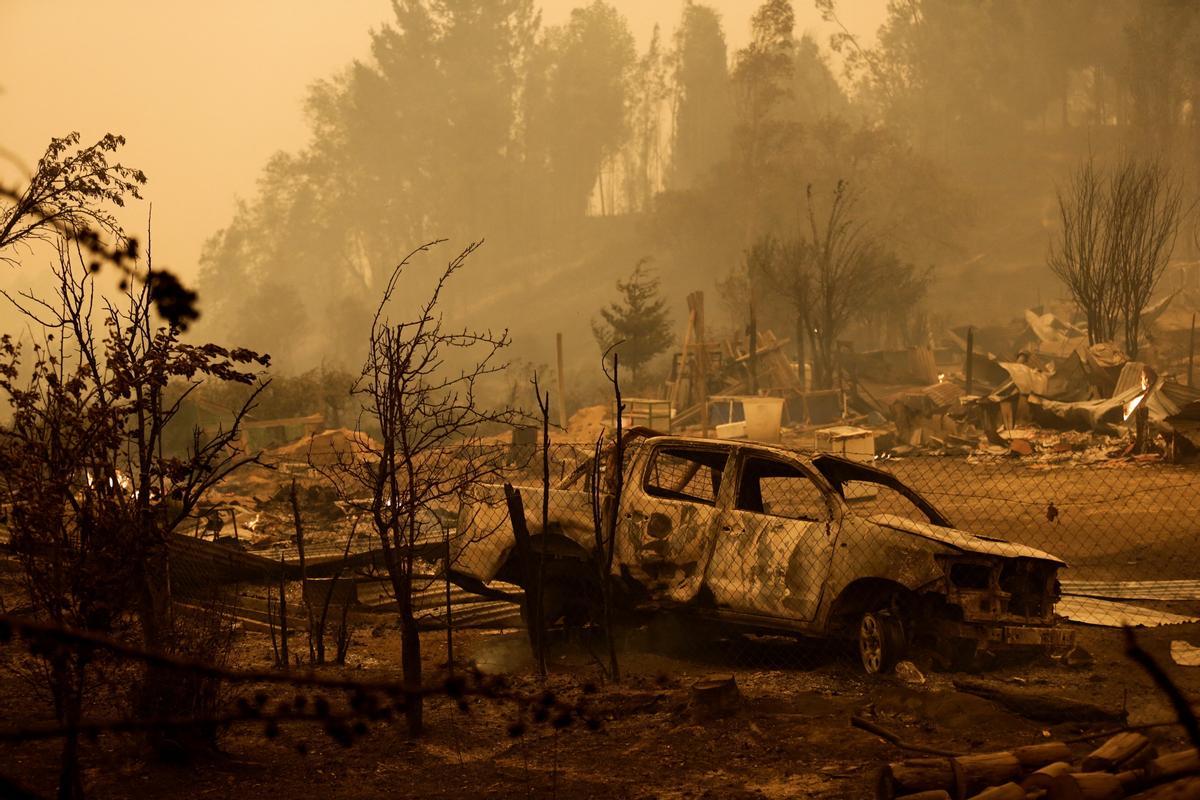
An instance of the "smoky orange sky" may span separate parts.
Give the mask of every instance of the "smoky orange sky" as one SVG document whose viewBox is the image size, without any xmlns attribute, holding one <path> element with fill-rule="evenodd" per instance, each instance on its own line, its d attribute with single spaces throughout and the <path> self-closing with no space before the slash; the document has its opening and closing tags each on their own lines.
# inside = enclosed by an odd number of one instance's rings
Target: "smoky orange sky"
<svg viewBox="0 0 1200 800">
<path fill-rule="evenodd" d="M 150 180 L 144 195 L 153 205 L 155 258 L 184 277 L 193 277 L 203 241 L 229 220 L 236 198 L 252 195 L 259 170 L 272 152 L 303 147 L 307 134 L 301 105 L 308 85 L 333 74 L 367 51 L 369 30 L 392 17 L 390 0 L 212 0 L 201 4 L 138 0 L 45 2 L 41 0 L 0 0 L 0 148 L 28 164 L 35 162 L 50 137 L 77 129 L 89 143 L 109 131 L 127 136 L 122 162 L 145 170 Z M 626 16 L 642 46 L 657 22 L 668 37 L 677 25 L 683 0 L 608 0 Z M 841 0 L 839 10 L 849 28 L 870 42 L 885 16 L 886 0 Z M 744 44 L 757 0 L 706 0 L 722 13 L 731 49 Z M 825 47 L 830 30 L 808 0 L 795 0 L 798 33 L 811 32 Z M 540 0 L 545 24 L 561 24 L 582 0 Z M 144 231 L 147 208 L 139 203 L 123 217 L 131 232 Z M 11 165 L 0 159 L 0 177 L 11 182 L 16 176 Z"/>
</svg>

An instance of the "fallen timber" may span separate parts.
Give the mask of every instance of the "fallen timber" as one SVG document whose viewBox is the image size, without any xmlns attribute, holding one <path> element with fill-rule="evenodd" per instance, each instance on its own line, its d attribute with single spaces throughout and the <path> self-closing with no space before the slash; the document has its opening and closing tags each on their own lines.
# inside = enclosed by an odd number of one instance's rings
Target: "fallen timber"
<svg viewBox="0 0 1200 800">
<path fill-rule="evenodd" d="M 1122 800 L 1140 798 L 1200 799 L 1200 752 L 1193 748 L 1159 755 L 1151 741 L 1141 733 L 1121 731 L 1081 757 L 1065 742 L 1048 742 L 1002 751 L 951 756 L 910 758 L 887 764 L 880 769 L 876 783 L 876 797 L 884 800 Z M 888 738 L 904 747 L 902 739 Z"/>
</svg>

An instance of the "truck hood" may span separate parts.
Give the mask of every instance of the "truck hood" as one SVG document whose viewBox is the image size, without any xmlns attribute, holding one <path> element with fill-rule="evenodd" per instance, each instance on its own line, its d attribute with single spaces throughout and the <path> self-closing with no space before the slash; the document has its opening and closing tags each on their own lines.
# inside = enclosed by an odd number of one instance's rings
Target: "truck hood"
<svg viewBox="0 0 1200 800">
<path fill-rule="evenodd" d="M 885 514 L 872 516 L 868 518 L 871 523 L 927 539 L 953 548 L 965 553 L 974 553 L 1009 558 L 1031 558 L 1050 562 L 1065 567 L 1065 562 L 1055 556 L 1037 549 L 999 539 L 972 534 L 957 529 L 918 522 L 898 516 Z"/>
</svg>

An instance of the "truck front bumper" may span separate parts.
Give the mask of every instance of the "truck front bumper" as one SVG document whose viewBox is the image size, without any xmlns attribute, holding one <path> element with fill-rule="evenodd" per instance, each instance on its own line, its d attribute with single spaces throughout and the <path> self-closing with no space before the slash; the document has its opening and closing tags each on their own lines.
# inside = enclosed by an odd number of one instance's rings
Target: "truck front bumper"
<svg viewBox="0 0 1200 800">
<path fill-rule="evenodd" d="M 1069 628 L 1048 624 L 980 623 L 943 621 L 939 628 L 940 638 L 974 641 L 978 649 L 995 652 L 1025 649 L 1039 649 L 1052 650 L 1069 649 L 1075 645 L 1075 631 Z"/>
</svg>

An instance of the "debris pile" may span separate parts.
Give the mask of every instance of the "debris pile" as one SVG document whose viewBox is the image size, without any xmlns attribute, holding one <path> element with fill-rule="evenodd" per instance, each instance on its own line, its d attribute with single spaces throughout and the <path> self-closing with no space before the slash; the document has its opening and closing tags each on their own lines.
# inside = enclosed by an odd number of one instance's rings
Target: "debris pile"
<svg viewBox="0 0 1200 800">
<path fill-rule="evenodd" d="M 922 347 L 847 355 L 844 363 L 847 410 L 872 414 L 887 425 L 875 425 L 881 453 L 893 458 L 914 455 L 966 456 L 972 463 L 1018 458 L 1046 465 L 1091 464 L 1114 460 L 1184 460 L 1200 454 L 1200 390 L 1153 366 L 1153 349 L 1142 347 L 1143 361 L 1132 360 L 1111 343 L 1088 344 L 1086 332 L 1050 313 L 1028 309 L 1019 328 L 981 329 L 963 328 L 946 331 L 951 347 L 937 350 Z M 937 383 L 915 382 L 931 368 L 937 370 Z M 886 447 L 889 432 L 895 441 Z"/>
<path fill-rule="evenodd" d="M 1141 360 L 1132 360 L 1112 342 L 1089 343 L 1087 330 L 1044 308 L 1028 309 L 1013 325 L 945 329 L 942 343 L 857 353 L 848 342 L 839 342 L 837 367 L 830 386 L 814 389 L 807 365 L 789 360 L 792 342 L 763 329 L 717 341 L 706 339 L 701 315 L 694 306 L 663 392 L 667 421 L 664 432 L 686 431 L 727 438 L 754 437 L 746 430 L 744 405 L 752 398 L 771 397 L 782 403 L 783 439 L 799 440 L 831 424 L 869 427 L 879 456 L 894 457 L 925 455 L 965 457 L 973 463 L 1002 459 L 1026 459 L 1046 466 L 1155 458 L 1177 461 L 1200 455 L 1200 391 L 1191 386 L 1191 360 L 1169 359 L 1150 342 L 1139 343 Z M 1146 309 L 1145 320 L 1160 318 L 1174 294 Z M 1187 382 L 1176 376 L 1187 363 Z M 1170 366 L 1175 372 L 1161 371 L 1151 364 Z"/>
<path fill-rule="evenodd" d="M 913 758 L 888 764 L 880 770 L 876 797 L 916 800 L 950 800 L 956 797 L 976 800 L 1024 800 L 1028 798 L 1118 800 L 1125 798 L 1200 798 L 1200 755 L 1195 748 L 1160 755 L 1146 735 L 1133 731 L 1121 731 L 1080 759 L 1065 742 L 1049 742 L 989 753 Z"/>
</svg>

